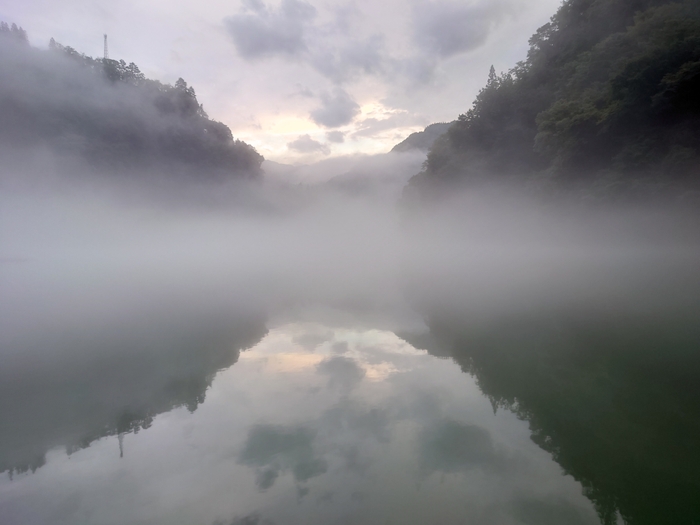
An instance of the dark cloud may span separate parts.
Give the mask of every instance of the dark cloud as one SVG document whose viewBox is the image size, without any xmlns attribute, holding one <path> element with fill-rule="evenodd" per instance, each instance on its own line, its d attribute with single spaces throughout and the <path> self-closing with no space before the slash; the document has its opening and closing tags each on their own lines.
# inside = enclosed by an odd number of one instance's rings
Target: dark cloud
<svg viewBox="0 0 700 525">
<path fill-rule="evenodd" d="M 322 106 L 311 112 L 311 117 L 314 122 L 325 127 L 332 128 L 342 126 L 351 122 L 360 111 L 360 107 L 354 99 L 345 91 L 337 87 L 332 93 L 325 93 L 321 95 Z"/>
<path fill-rule="evenodd" d="M 274 56 L 294 56 L 302 59 L 327 78 L 339 84 L 360 74 L 375 74 L 383 71 L 385 60 L 383 55 L 384 37 L 378 33 L 359 39 L 353 36 L 352 25 L 362 17 L 356 6 L 345 6 L 333 9 L 335 17 L 328 24 L 315 24 L 317 11 L 311 4 L 298 0 L 284 0 L 277 10 L 272 9 L 260 0 L 245 0 L 242 12 L 225 19 L 224 23 L 240 55 L 247 59 L 256 59 Z"/>
<path fill-rule="evenodd" d="M 273 468 L 259 469 L 256 474 L 256 484 L 260 490 L 264 491 L 273 486 L 274 483 L 279 476 L 279 469 Z"/>
<path fill-rule="evenodd" d="M 317 46 L 310 57 L 310 63 L 317 71 L 338 84 L 362 74 L 372 75 L 382 73 L 385 68 L 386 59 L 383 54 L 384 38 L 380 35 L 373 35 L 363 40 L 350 40 L 341 46 L 331 47 L 326 44 Z"/>
<path fill-rule="evenodd" d="M 298 137 L 297 139 L 287 144 L 287 147 L 292 150 L 302 153 L 321 153 L 324 155 L 330 154 L 330 147 L 327 145 L 312 139 L 310 135 L 306 134 Z"/>
<path fill-rule="evenodd" d="M 473 50 L 484 44 L 488 36 L 495 26 L 501 21 L 508 10 L 509 4 L 501 1 L 466 4 L 452 0 L 438 0 L 414 4 L 414 40 L 419 47 L 430 54 L 445 58 L 461 53 Z"/>
<path fill-rule="evenodd" d="M 310 493 L 310 488 L 299 485 L 296 486 L 297 494 L 297 501 L 299 502 Z"/>
<path fill-rule="evenodd" d="M 338 143 L 338 144 L 346 142 L 345 141 L 345 133 L 340 131 L 331 131 L 326 133 L 326 138 L 329 142 L 334 143 Z"/>
<path fill-rule="evenodd" d="M 335 356 L 325 360 L 318 365 L 318 372 L 329 377 L 329 386 L 334 387 L 338 387 L 344 390 L 349 390 L 355 387 L 364 377 L 365 373 L 363 369 L 359 367 L 354 360 L 340 356 Z"/>
<path fill-rule="evenodd" d="M 315 455 L 313 448 L 313 444 L 316 434 L 312 429 L 304 427 L 287 427 L 271 425 L 256 425 L 250 431 L 239 458 L 241 464 L 257 468 L 256 483 L 261 490 L 265 490 L 271 487 L 282 472 L 291 470 L 296 481 L 303 482 L 326 472 L 327 464 L 323 458 Z"/>
<path fill-rule="evenodd" d="M 305 33 L 307 28 L 316 16 L 316 10 L 311 4 L 298 0 L 283 0 L 278 10 L 272 10 L 259 0 L 245 0 L 244 5 L 244 12 L 230 17 L 223 21 L 240 55 L 247 59 L 255 59 L 278 55 L 298 55 L 306 50 Z"/>
</svg>

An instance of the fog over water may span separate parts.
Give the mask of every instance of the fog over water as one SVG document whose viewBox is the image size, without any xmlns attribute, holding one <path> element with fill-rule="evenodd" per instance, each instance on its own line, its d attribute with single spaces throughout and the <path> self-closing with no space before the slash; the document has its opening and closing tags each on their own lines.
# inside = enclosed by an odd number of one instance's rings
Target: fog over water
<svg viewBox="0 0 700 525">
<path fill-rule="evenodd" d="M 553 380 L 544 398 L 562 401 L 564 413 L 578 417 L 576 402 L 588 407 L 581 428 L 596 428 L 612 409 L 615 421 L 636 429 L 643 451 L 682 434 L 692 451 L 694 419 L 682 419 L 645 442 L 649 428 L 615 392 L 636 398 L 640 385 L 649 385 L 647 409 L 663 415 L 677 385 L 694 385 L 697 357 L 683 352 L 697 343 L 700 247 L 696 215 L 680 208 L 569 206 L 495 189 L 471 190 L 419 209 L 401 200 L 401 187 L 415 167 L 415 159 L 399 155 L 337 161 L 330 177 L 314 175 L 315 182 L 269 180 L 249 186 L 191 183 L 178 188 L 132 181 L 122 184 L 107 177 L 5 172 L 0 200 L 1 394 L 0 468 L 8 475 L 0 484 L 0 500 L 7 523 L 414 523 L 474 520 L 479 523 L 610 523 L 635 516 L 646 493 L 669 474 L 680 486 L 673 499 L 659 493 L 656 510 L 665 513 L 664 500 L 689 513 L 696 507 L 683 493 L 694 485 L 680 470 L 690 460 L 673 456 L 661 475 L 651 461 L 640 477 L 637 499 L 628 495 L 629 487 L 596 471 L 596 463 L 607 461 L 602 450 L 589 450 L 588 472 L 568 457 L 582 446 L 548 424 L 535 392 Z M 567 388 L 588 383 L 578 375 L 581 349 L 594 355 L 583 370 L 605 370 L 595 391 L 556 391 L 559 374 Z M 529 368 L 530 383 L 516 382 L 509 367 Z M 615 446 L 628 447 L 626 429 L 612 429 Z M 365 174 L 349 186 L 337 175 L 354 171 Z M 691 405 L 675 407 L 689 415 L 698 397 L 686 389 Z M 630 377 L 631 362 L 654 374 Z"/>
<path fill-rule="evenodd" d="M 193 87 L 181 78 L 169 85 L 147 77 L 136 64 L 108 58 L 106 29 L 102 58 L 89 58 L 67 45 L 94 38 L 44 9 L 0 8 L 0 18 L 31 11 L 43 34 L 62 25 L 47 49 L 32 47 L 27 31 L 0 19 L 0 525 L 456 525 L 623 525 L 696 524 L 700 521 L 700 230 L 698 179 L 700 12 L 693 1 L 568 1 L 526 44 L 511 45 L 547 8 L 514 1 L 417 0 L 409 5 L 363 2 L 314 6 L 302 0 L 246 1 L 199 6 L 139 7 L 140 17 L 124 5 L 85 16 L 127 21 L 131 34 L 155 21 L 177 40 L 163 69 L 154 68 L 151 48 L 145 68 L 161 79 L 190 72 L 224 125 L 206 112 Z M 486 82 L 470 110 L 465 99 L 476 85 Z M 127 37 L 116 34 L 113 58 Z M 504 60 L 515 68 L 500 74 Z"/>
<path fill-rule="evenodd" d="M 301 167 L 263 162 L 264 176 L 257 172 L 256 154 L 203 114 L 190 88 L 134 83 L 107 85 L 90 67 L 18 47 L 25 73 L 0 83 L 0 110 L 14 118 L 2 122 L 0 185 L 0 453 L 2 524 L 105 523 L 200 524 L 427 523 L 645 523 L 640 518 L 674 515 L 681 520 L 697 513 L 698 379 L 700 230 L 693 206 L 591 203 L 535 195 L 527 188 L 472 187 L 420 200 L 404 189 L 426 157 L 416 152 L 340 157 Z M 0 67 L 19 68 L 9 47 L 0 53 Z"/>
</svg>

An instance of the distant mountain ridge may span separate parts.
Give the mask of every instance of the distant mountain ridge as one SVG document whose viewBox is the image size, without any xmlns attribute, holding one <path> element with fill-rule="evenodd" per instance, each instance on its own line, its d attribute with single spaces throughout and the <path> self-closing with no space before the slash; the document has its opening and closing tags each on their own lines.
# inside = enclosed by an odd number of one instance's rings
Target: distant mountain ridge
<svg viewBox="0 0 700 525">
<path fill-rule="evenodd" d="M 49 51 L 30 47 L 23 29 L 3 24 L 0 28 L 0 144 L 4 157 L 12 159 L 16 167 L 39 151 L 49 151 L 58 165 L 71 169 L 77 164 L 99 172 L 124 174 L 132 172 L 142 175 L 153 173 L 199 180 L 250 180 L 260 178 L 263 158 L 252 146 L 234 138 L 226 125 L 210 119 L 197 99 L 194 89 L 180 78 L 174 86 L 145 78 L 135 63 L 86 56 L 51 39 Z"/>
<path fill-rule="evenodd" d="M 391 152 L 404 152 L 414 150 L 419 150 L 427 152 L 431 149 L 435 141 L 451 127 L 452 123 L 435 123 L 428 126 L 421 132 L 416 132 L 411 134 L 404 140 L 393 147 Z"/>
</svg>

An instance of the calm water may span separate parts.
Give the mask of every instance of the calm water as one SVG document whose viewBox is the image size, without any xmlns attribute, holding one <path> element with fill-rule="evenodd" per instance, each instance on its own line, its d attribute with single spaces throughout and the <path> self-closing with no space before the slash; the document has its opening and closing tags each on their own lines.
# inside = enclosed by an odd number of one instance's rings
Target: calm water
<svg viewBox="0 0 700 525">
<path fill-rule="evenodd" d="M 0 459 L 5 475 L 0 484 L 2 524 L 86 523 L 95 524 L 204 524 L 447 523 L 542 524 L 661 523 L 664 516 L 676 516 L 676 523 L 693 523 L 698 511 L 698 372 L 694 329 L 680 327 L 664 340 L 653 340 L 659 333 L 641 326 L 569 322 L 505 322 L 495 331 L 439 321 L 426 333 L 397 334 L 389 330 L 308 322 L 268 322 L 252 316 L 207 324 L 198 334 L 188 328 L 156 338 L 141 325 L 123 326 L 104 340 L 74 336 L 52 359 L 14 356 L 2 371 Z M 659 344 L 673 344 L 674 357 L 655 358 Z"/>
<path fill-rule="evenodd" d="M 115 357 L 122 370 L 117 378 L 105 361 L 106 382 L 91 375 L 88 383 L 76 372 L 58 392 L 52 388 L 42 399 L 15 398 L 13 417 L 3 441 L 3 465 L 17 470 L 1 484 L 3 523 L 245 523 L 268 520 L 277 523 L 455 523 L 467 520 L 497 523 L 539 523 L 543 522 L 597 523 L 595 511 L 576 480 L 565 474 L 551 456 L 531 441 L 528 424 L 507 410 L 496 410 L 474 380 L 451 361 L 431 356 L 390 332 L 293 323 L 274 327 L 240 355 L 230 346 L 197 357 L 197 351 L 167 372 L 156 368 L 171 361 L 163 354 L 161 363 L 152 362 L 151 379 L 140 370 L 149 364 Z M 114 396 L 124 397 L 122 405 L 114 404 Z M 46 421 L 36 422 L 37 410 Z"/>
<path fill-rule="evenodd" d="M 6 255 L 0 266 L 0 358 L 0 524 L 5 525 L 84 524 L 109 525 L 478 524 L 511 525 L 700 523 L 700 324 L 696 244 L 612 243 L 515 242 L 516 234 L 500 242 L 442 242 L 439 236 L 397 248 L 385 240 L 402 241 L 392 222 L 369 215 L 365 208 L 322 216 L 298 214 L 292 221 L 141 213 L 109 222 L 100 208 L 101 225 L 84 219 L 86 212 L 52 212 L 42 205 L 40 213 L 10 210 L 17 221 L 5 224 Z"/>
</svg>

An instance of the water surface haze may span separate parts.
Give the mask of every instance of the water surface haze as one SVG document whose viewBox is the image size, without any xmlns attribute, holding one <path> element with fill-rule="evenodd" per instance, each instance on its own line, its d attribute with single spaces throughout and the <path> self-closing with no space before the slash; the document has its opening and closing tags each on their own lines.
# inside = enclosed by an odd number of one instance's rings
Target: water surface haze
<svg viewBox="0 0 700 525">
<path fill-rule="evenodd" d="M 399 190 L 415 165 L 399 156 L 372 160 L 346 159 L 341 174 L 364 169 L 364 182 L 349 186 L 330 176 L 302 183 L 268 180 L 248 186 L 190 182 L 175 190 L 154 181 L 118 183 L 106 176 L 47 177 L 44 173 L 5 173 L 0 198 L 0 422 L 0 499 L 5 523 L 185 524 L 434 523 L 532 524 L 659 523 L 659 516 L 674 516 L 679 524 L 697 516 L 698 376 L 700 261 L 697 215 L 687 208 L 658 205 L 568 205 L 509 190 L 473 189 L 419 208 L 407 202 Z"/>
</svg>

